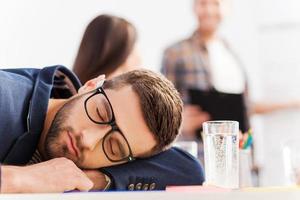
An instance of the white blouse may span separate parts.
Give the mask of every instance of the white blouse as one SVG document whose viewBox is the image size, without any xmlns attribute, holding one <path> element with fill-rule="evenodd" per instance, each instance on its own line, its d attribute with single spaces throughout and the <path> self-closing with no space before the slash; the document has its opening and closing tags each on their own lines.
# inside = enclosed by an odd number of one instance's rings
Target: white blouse
<svg viewBox="0 0 300 200">
<path fill-rule="evenodd" d="M 243 93 L 245 89 L 245 83 L 246 81 L 242 70 L 233 54 L 226 47 L 222 41 L 218 40 L 214 40 L 208 43 L 207 42 L 207 47 L 209 59 L 212 78 L 212 83 L 216 90 L 221 92 L 238 94 L 239 93 Z"/>
</svg>

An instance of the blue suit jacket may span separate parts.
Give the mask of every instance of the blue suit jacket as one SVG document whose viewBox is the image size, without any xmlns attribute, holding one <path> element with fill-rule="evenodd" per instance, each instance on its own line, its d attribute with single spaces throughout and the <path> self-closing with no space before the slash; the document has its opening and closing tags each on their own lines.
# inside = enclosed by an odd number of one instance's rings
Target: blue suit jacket
<svg viewBox="0 0 300 200">
<path fill-rule="evenodd" d="M 5 164 L 14 165 L 22 165 L 27 163 L 31 158 L 36 149 L 43 126 L 47 110 L 48 102 L 49 98 L 68 98 L 72 95 L 71 90 L 76 91 L 81 85 L 76 76 L 66 68 L 62 66 L 53 66 L 40 69 L 12 69 L 0 70 L 0 111 L 1 115 L 0 126 L 0 162 Z M 147 189 L 164 189 L 168 185 L 189 185 L 202 184 L 203 180 L 203 171 L 201 165 L 192 156 L 177 148 L 172 148 L 150 158 L 144 159 L 140 159 L 134 162 L 112 167 L 108 167 L 100 169 L 112 179 L 111 189 L 124 190 Z M 55 86 L 63 85 L 67 82 L 71 83 L 68 88 Z"/>
</svg>

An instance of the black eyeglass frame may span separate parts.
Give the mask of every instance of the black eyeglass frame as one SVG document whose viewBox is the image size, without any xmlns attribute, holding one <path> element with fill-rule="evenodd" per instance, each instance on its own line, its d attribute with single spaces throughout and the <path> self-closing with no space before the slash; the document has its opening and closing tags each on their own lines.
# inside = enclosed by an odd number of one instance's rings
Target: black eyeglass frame
<svg viewBox="0 0 300 200">
<path fill-rule="evenodd" d="M 102 140 L 102 148 L 105 155 L 109 161 L 114 162 L 121 162 L 123 161 L 130 162 L 135 160 L 135 157 L 134 157 L 130 146 L 128 141 L 123 133 L 116 123 L 115 118 L 114 112 L 110 101 L 102 87 L 99 87 L 94 90 L 93 94 L 92 94 L 85 100 L 84 105 L 85 111 L 89 119 L 93 122 L 100 125 L 109 125 L 113 128 L 111 130 L 106 133 Z M 96 121 L 91 117 L 90 116 L 88 112 L 87 105 L 88 100 L 98 94 L 102 94 L 106 99 L 108 103 L 112 113 L 112 117 L 110 121 L 108 122 L 100 122 Z M 115 131 L 119 132 L 124 139 L 127 145 L 129 150 L 129 154 L 127 157 L 117 160 L 111 159 L 106 152 L 104 146 L 104 142 L 107 137 L 112 133 L 114 132 Z"/>
</svg>

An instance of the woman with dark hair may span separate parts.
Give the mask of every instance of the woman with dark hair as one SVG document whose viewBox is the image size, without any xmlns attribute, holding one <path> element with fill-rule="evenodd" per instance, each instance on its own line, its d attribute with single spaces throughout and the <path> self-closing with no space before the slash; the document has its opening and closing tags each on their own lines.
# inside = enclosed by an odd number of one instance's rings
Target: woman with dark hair
<svg viewBox="0 0 300 200">
<path fill-rule="evenodd" d="M 101 74 L 105 74 L 107 78 L 114 76 L 133 69 L 140 65 L 140 58 L 136 49 L 136 44 L 137 35 L 135 27 L 128 21 L 122 18 L 110 15 L 100 15 L 93 19 L 89 24 L 86 29 L 77 54 L 74 65 L 73 70 L 83 84 L 88 80 L 96 77 Z"/>
</svg>

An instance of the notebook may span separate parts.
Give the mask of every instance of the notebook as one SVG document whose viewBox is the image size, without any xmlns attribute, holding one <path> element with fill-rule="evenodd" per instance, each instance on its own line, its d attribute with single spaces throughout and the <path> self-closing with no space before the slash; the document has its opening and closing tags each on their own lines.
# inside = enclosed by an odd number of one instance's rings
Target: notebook
<svg viewBox="0 0 300 200">
<path fill-rule="evenodd" d="M 249 127 L 247 112 L 244 98 L 244 94 L 232 94 L 219 92 L 215 90 L 206 91 L 202 91 L 197 89 L 189 89 L 188 92 L 190 99 L 191 104 L 199 105 L 202 109 L 210 114 L 212 120 L 234 120 L 239 122 L 239 127 L 242 132 L 248 131 Z"/>
</svg>

